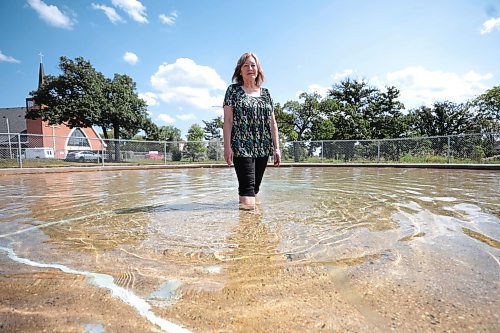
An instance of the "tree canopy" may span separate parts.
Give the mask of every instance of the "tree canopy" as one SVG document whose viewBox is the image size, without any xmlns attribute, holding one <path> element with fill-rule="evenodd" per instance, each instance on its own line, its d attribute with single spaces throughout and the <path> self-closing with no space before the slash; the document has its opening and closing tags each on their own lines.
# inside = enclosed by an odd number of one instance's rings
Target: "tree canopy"
<svg viewBox="0 0 500 333">
<path fill-rule="evenodd" d="M 223 121 L 222 116 L 220 116 L 210 121 L 202 121 L 205 125 L 204 129 L 205 133 L 205 140 L 220 139 L 222 138 Z"/>
<path fill-rule="evenodd" d="M 88 127 L 97 126 L 101 127 L 105 137 L 107 137 L 107 129 L 113 129 L 113 135 L 116 140 L 123 136 L 132 137 L 141 129 L 152 131 L 154 127 L 146 112 L 146 102 L 138 97 L 135 83 L 129 76 L 121 74 L 115 74 L 112 80 L 106 77 L 92 66 L 90 62 L 81 57 L 77 57 L 73 60 L 63 56 L 60 60 L 59 67 L 63 73 L 58 76 L 49 75 L 44 78 L 44 82 L 37 90 L 30 93 L 34 100 L 35 104 L 42 107 L 30 109 L 25 117 L 32 119 L 41 118 L 52 124 L 59 124 L 64 123 L 71 127 Z"/>
<path fill-rule="evenodd" d="M 197 160 L 199 156 L 206 151 L 206 148 L 202 141 L 204 137 L 204 131 L 202 127 L 197 124 L 193 124 L 188 131 L 186 149 L 187 157 L 188 155 L 191 159 L 193 161 Z"/>
<path fill-rule="evenodd" d="M 475 107 L 476 114 L 475 115 L 475 124 L 479 132 L 495 132 L 500 131 L 500 86 L 496 86 L 488 90 L 484 93 L 477 97 L 472 103 L 473 107 Z"/>
</svg>

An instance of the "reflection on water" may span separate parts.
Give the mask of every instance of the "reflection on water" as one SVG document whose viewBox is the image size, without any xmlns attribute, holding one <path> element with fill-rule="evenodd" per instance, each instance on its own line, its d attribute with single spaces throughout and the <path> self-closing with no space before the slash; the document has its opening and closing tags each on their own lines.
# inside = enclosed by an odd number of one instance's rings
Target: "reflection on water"
<svg viewBox="0 0 500 333">
<path fill-rule="evenodd" d="M 231 331 L 259 330 L 263 323 L 280 331 L 299 331 L 308 327 L 308 316 L 319 316 L 322 328 L 337 329 L 348 327 L 403 328 L 412 323 L 412 317 L 425 302 L 410 304 L 406 312 L 387 314 L 379 311 L 380 302 L 399 302 L 410 295 L 427 295 L 427 302 L 444 288 L 453 288 L 447 296 L 440 295 L 442 308 L 449 301 L 459 302 L 456 312 L 474 306 L 477 321 L 487 326 L 498 324 L 494 316 L 480 310 L 487 306 L 497 306 L 499 266 L 500 178 L 498 172 L 410 169 L 333 168 L 270 168 L 264 179 L 260 206 L 256 212 L 238 211 L 235 175 L 231 169 L 156 170 L 28 175 L 0 178 L 0 245 L 17 256 L 53 267 L 63 265 L 76 272 L 84 271 L 113 277 L 113 286 L 131 291 L 167 319 L 176 318 L 182 326 L 196 328 L 217 327 Z M 367 321 L 337 322 L 320 306 L 337 298 L 343 300 L 336 311 L 358 311 Z M 295 318 L 294 323 L 285 324 L 275 316 Z M 392 291 L 393 299 L 385 294 L 399 285 L 403 292 Z M 451 318 L 441 317 L 440 324 L 452 323 Z M 307 311 L 300 305 L 302 301 L 308 304 Z M 15 274 L 3 272 L 4 279 Z M 436 325 L 430 318 L 425 324 Z"/>
</svg>

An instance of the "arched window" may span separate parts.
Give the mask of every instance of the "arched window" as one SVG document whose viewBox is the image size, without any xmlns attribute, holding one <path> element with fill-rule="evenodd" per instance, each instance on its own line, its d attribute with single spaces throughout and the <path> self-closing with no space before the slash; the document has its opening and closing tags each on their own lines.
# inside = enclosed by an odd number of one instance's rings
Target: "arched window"
<svg viewBox="0 0 500 333">
<path fill-rule="evenodd" d="M 90 148 L 90 145 L 88 139 L 80 128 L 76 128 L 71 135 L 68 142 L 68 146 L 75 147 L 86 147 Z"/>
</svg>

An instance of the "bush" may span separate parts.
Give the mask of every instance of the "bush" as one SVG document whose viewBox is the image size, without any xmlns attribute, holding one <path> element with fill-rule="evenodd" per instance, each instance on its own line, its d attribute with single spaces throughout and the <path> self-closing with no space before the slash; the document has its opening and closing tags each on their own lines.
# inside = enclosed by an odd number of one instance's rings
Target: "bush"
<svg viewBox="0 0 500 333">
<path fill-rule="evenodd" d="M 410 154 L 406 154 L 400 158 L 400 162 L 405 163 L 447 163 L 448 161 L 446 157 L 444 156 L 431 155 L 423 156 L 414 156 Z"/>
<path fill-rule="evenodd" d="M 475 146 L 472 153 L 472 159 L 478 162 L 479 162 L 485 157 L 485 153 L 483 147 L 481 146 Z"/>
<path fill-rule="evenodd" d="M 173 147 L 171 151 L 172 157 L 172 161 L 181 161 L 182 157 L 182 153 L 179 149 L 178 147 Z"/>
</svg>

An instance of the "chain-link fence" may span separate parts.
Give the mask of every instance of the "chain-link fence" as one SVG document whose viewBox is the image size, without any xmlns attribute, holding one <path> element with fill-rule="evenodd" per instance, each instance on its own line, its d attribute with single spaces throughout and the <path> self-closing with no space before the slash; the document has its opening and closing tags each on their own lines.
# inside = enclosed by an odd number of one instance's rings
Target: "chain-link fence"
<svg viewBox="0 0 500 333">
<path fill-rule="evenodd" d="M 0 133 L 0 167 L 32 167 L 45 166 L 133 164 L 132 165 L 190 163 L 224 163 L 223 142 L 218 140 L 204 141 L 180 141 L 176 142 L 131 140 L 115 140 L 93 139 L 85 137 L 67 137 L 24 134 Z M 345 140 L 303 141 L 281 143 L 282 162 L 289 163 L 462 163 L 500 163 L 500 133 L 487 133 L 446 136 L 372 140 Z"/>
<path fill-rule="evenodd" d="M 395 139 L 365 140 L 305 141 L 288 142 L 282 150 L 283 160 L 293 162 L 320 162 L 343 163 L 440 163 L 489 163 L 493 161 L 500 162 L 500 133 L 488 133 L 484 134 L 469 134 L 448 136 L 422 137 Z"/>
</svg>

